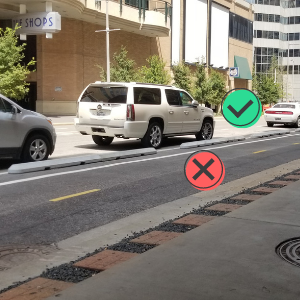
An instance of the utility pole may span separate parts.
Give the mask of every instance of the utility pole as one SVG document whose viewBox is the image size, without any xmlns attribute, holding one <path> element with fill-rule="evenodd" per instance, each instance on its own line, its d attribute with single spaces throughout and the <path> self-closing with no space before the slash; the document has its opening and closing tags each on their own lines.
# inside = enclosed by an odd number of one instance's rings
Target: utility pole
<svg viewBox="0 0 300 300">
<path fill-rule="evenodd" d="M 107 82 L 110 82 L 110 53 L 109 36 L 109 32 L 112 31 L 121 30 L 119 29 L 109 29 L 109 0 L 105 0 L 106 2 L 106 29 L 104 30 L 98 30 L 94 32 L 106 32 L 106 49 L 107 67 Z M 105 1 L 103 0 L 97 0 L 100 1 Z"/>
</svg>

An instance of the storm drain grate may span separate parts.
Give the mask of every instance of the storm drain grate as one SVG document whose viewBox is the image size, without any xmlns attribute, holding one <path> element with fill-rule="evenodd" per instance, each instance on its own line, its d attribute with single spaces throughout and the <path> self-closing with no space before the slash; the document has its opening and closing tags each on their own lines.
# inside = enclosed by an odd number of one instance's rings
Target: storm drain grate
<svg viewBox="0 0 300 300">
<path fill-rule="evenodd" d="M 294 238 L 281 243 L 276 248 L 276 252 L 279 256 L 280 257 L 291 264 L 300 267 L 300 237 L 296 238 Z"/>
</svg>

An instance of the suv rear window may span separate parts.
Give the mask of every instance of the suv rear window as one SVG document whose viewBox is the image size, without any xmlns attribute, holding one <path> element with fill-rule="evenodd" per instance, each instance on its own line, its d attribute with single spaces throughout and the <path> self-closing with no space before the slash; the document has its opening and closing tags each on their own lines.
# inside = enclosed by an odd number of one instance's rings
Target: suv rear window
<svg viewBox="0 0 300 300">
<path fill-rule="evenodd" d="M 86 89 L 81 99 L 81 102 L 94 102 L 109 103 L 126 104 L 127 100 L 127 96 L 128 88 L 124 87 L 97 87 L 91 86 Z"/>
<path fill-rule="evenodd" d="M 160 105 L 161 103 L 161 90 L 158 88 L 150 88 L 138 87 L 134 87 L 134 104 L 139 104 L 156 105 Z"/>
</svg>

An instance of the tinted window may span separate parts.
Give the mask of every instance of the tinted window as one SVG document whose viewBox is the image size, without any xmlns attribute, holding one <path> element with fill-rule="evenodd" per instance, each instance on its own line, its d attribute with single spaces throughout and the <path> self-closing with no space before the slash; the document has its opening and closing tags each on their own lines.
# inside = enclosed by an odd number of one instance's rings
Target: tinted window
<svg viewBox="0 0 300 300">
<path fill-rule="evenodd" d="M 6 112 L 6 108 L 5 108 L 3 100 L 0 98 L 0 111 L 2 112 Z"/>
<path fill-rule="evenodd" d="M 237 39 L 252 44 L 253 38 L 253 23 L 249 20 L 238 15 L 234 14 L 230 12 L 229 19 L 229 37 Z"/>
<path fill-rule="evenodd" d="M 11 104 L 5 100 L 0 98 L 1 102 L 0 100 L 0 111 L 11 113 L 12 111 L 12 104 Z"/>
<path fill-rule="evenodd" d="M 274 108 L 290 108 L 295 109 L 295 105 L 287 104 L 276 104 L 275 106 L 274 104 Z"/>
<path fill-rule="evenodd" d="M 81 99 L 81 102 L 91 102 L 112 103 L 122 103 L 126 104 L 127 97 L 127 93 L 128 89 L 125 87 L 96 87 L 90 86 L 84 93 Z"/>
<path fill-rule="evenodd" d="M 139 87 L 135 87 L 134 90 L 134 103 L 137 104 L 157 105 L 160 105 L 161 103 L 161 90 L 158 88 L 149 88 Z"/>
<path fill-rule="evenodd" d="M 177 106 L 181 106 L 181 100 L 179 91 L 175 90 L 166 89 L 165 91 L 168 104 L 170 105 Z"/>
<path fill-rule="evenodd" d="M 183 92 L 180 92 L 181 97 L 182 105 L 192 105 L 192 103 L 193 99 L 187 94 Z"/>
</svg>

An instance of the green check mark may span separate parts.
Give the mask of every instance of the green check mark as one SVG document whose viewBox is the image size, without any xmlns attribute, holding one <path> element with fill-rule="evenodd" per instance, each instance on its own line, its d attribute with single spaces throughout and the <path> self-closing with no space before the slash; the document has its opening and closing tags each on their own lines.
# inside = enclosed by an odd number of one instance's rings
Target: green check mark
<svg viewBox="0 0 300 300">
<path fill-rule="evenodd" d="M 222 113 L 226 121 L 235 127 L 241 128 L 245 128 L 253 126 L 259 119 L 261 115 L 262 107 L 260 101 L 254 93 L 249 90 L 245 89 L 235 89 L 228 92 L 225 96 L 222 101 Z"/>
</svg>

